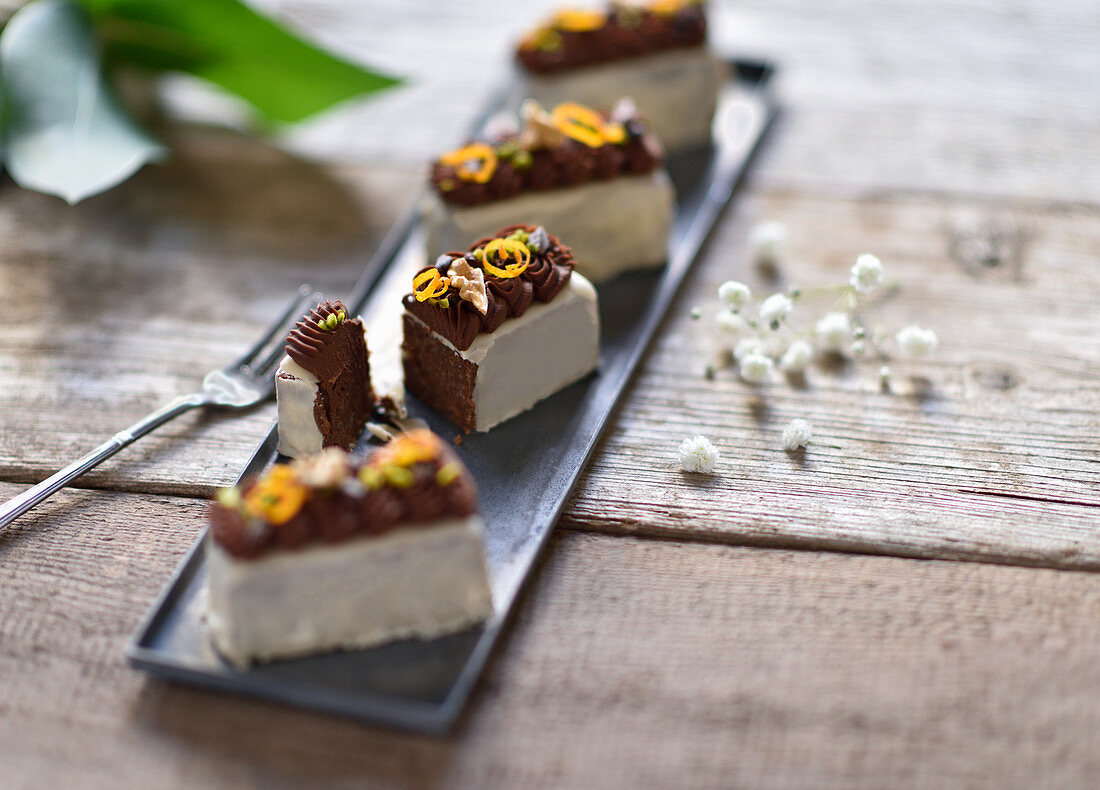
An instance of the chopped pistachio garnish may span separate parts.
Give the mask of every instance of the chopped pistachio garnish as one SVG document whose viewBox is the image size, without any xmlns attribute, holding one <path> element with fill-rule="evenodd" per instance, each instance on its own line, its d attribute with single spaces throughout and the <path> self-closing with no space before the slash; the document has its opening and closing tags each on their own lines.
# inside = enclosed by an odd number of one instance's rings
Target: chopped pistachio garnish
<svg viewBox="0 0 1100 790">
<path fill-rule="evenodd" d="M 224 507 L 234 509 L 240 506 L 241 502 L 241 492 L 236 486 L 218 489 L 216 493 L 215 498 L 218 503 Z"/>
<path fill-rule="evenodd" d="M 462 469 L 460 465 L 452 462 L 441 467 L 436 474 L 436 482 L 442 486 L 448 486 L 461 475 Z"/>
<path fill-rule="evenodd" d="M 407 488 L 411 486 L 414 480 L 413 472 L 409 469 L 395 464 L 391 464 L 382 468 L 382 473 L 389 484 L 396 488 Z"/>
<path fill-rule="evenodd" d="M 359 480 L 368 490 L 375 491 L 379 490 L 385 482 L 383 474 L 379 469 L 369 466 L 363 466 L 358 473 Z"/>
<path fill-rule="evenodd" d="M 536 30 L 526 39 L 524 43 L 532 48 L 547 52 L 553 52 L 562 48 L 563 40 L 559 32 L 551 27 L 543 27 Z"/>
<path fill-rule="evenodd" d="M 512 163 L 514 167 L 520 170 L 525 170 L 531 167 L 533 163 L 533 158 L 531 152 L 524 150 L 519 150 L 512 158 Z"/>
<path fill-rule="evenodd" d="M 614 11 L 618 25 L 629 28 L 636 28 L 641 24 L 642 18 L 642 12 L 640 8 L 626 3 L 616 3 L 614 6 Z"/>
<path fill-rule="evenodd" d="M 329 315 L 318 322 L 319 328 L 325 331 L 333 331 L 340 324 L 346 320 L 346 315 L 345 311 L 341 310 Z"/>
</svg>

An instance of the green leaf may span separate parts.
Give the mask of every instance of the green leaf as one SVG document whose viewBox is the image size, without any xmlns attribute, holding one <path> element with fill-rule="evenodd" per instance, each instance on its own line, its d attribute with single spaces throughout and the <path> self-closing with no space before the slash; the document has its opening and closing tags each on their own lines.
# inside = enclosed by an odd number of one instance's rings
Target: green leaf
<svg viewBox="0 0 1100 790">
<path fill-rule="evenodd" d="M 20 186 L 56 195 L 74 203 L 122 182 L 145 163 L 163 155 L 164 148 L 132 122 L 110 92 L 100 66 L 99 54 L 89 17 L 82 9 L 67 0 L 37 0 L 16 13 L 0 35 L 0 88 L 3 104 L 0 132 L 4 141 L 3 158 L 9 172 Z"/>
<path fill-rule="evenodd" d="M 160 71 L 166 70 L 187 72 L 210 81 L 245 99 L 271 121 L 295 123 L 341 102 L 397 84 L 398 80 L 363 68 L 318 49 L 236 0 L 79 0 L 91 11 L 111 58 Z"/>
</svg>

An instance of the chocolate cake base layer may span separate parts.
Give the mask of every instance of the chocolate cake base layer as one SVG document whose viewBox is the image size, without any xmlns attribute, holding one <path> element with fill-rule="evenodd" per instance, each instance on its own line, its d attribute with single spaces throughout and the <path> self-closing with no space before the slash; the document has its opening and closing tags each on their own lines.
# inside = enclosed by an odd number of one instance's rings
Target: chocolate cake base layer
<svg viewBox="0 0 1100 790">
<path fill-rule="evenodd" d="M 425 324 L 406 313 L 403 317 L 403 332 L 402 355 L 406 390 L 468 434 L 476 428 L 477 418 L 473 396 L 477 378 L 478 366 L 466 360 L 438 339 Z"/>
<path fill-rule="evenodd" d="M 361 322 L 357 319 L 344 322 L 333 333 L 330 352 L 324 357 L 331 357 L 331 364 L 324 365 L 318 372 L 318 390 L 314 407 L 315 418 L 325 446 L 336 446 L 349 450 L 354 447 L 374 408 L 375 398 L 371 383 L 369 362 Z"/>
</svg>

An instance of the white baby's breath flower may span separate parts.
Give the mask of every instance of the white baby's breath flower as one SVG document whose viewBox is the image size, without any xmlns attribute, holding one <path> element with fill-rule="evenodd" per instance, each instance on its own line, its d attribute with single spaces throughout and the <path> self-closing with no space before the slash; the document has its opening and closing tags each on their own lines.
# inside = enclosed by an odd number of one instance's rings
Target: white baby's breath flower
<svg viewBox="0 0 1100 790">
<path fill-rule="evenodd" d="M 813 359 L 814 350 L 811 344 L 804 340 L 795 340 L 780 359 L 779 367 L 785 372 L 795 374 L 803 372 Z"/>
<path fill-rule="evenodd" d="M 900 330 L 896 335 L 896 339 L 904 356 L 911 357 L 924 357 L 933 353 L 938 347 L 938 337 L 932 329 L 923 329 L 915 325 L 909 325 Z"/>
<path fill-rule="evenodd" d="M 719 451 L 707 438 L 701 435 L 696 435 L 689 438 L 684 439 L 679 448 L 679 459 L 681 468 L 685 471 L 696 473 L 712 473 L 720 459 Z"/>
<path fill-rule="evenodd" d="M 779 221 L 768 221 L 756 224 L 751 229 L 748 238 L 753 257 L 756 263 L 773 265 L 779 262 L 783 256 L 787 238 L 787 228 Z"/>
<path fill-rule="evenodd" d="M 757 336 L 747 336 L 738 341 L 733 350 L 734 357 L 739 361 L 753 354 L 759 354 L 763 353 L 763 341 Z"/>
<path fill-rule="evenodd" d="M 849 283 L 857 292 L 865 294 L 870 293 L 882 284 L 884 270 L 881 262 L 876 256 L 869 254 L 860 254 L 850 271 Z"/>
<path fill-rule="evenodd" d="M 814 333 L 820 347 L 830 351 L 840 351 L 845 348 L 852 335 L 852 327 L 848 314 L 841 312 L 828 312 L 815 324 Z"/>
<path fill-rule="evenodd" d="M 789 423 L 784 429 L 782 433 L 782 444 L 784 449 L 788 451 L 794 451 L 801 447 L 805 447 L 811 440 L 812 436 L 812 427 L 809 422 L 801 418 L 796 418 Z"/>
<path fill-rule="evenodd" d="M 718 293 L 719 299 L 733 312 L 739 312 L 751 299 L 751 291 L 748 286 L 740 282 L 731 280 L 723 283 L 719 286 Z"/>
<path fill-rule="evenodd" d="M 732 334 L 739 334 L 747 328 L 747 322 L 739 315 L 725 310 L 721 310 L 717 315 L 715 320 L 718 328 L 725 332 Z"/>
<path fill-rule="evenodd" d="M 768 297 L 760 306 L 760 317 L 763 322 L 773 328 L 777 328 L 778 323 L 786 317 L 792 310 L 793 304 L 790 298 L 784 294 L 776 293 Z"/>
<path fill-rule="evenodd" d="M 740 361 L 739 368 L 740 377 L 748 383 L 757 384 L 763 384 L 771 378 L 774 368 L 773 360 L 761 353 L 750 353 Z"/>
</svg>

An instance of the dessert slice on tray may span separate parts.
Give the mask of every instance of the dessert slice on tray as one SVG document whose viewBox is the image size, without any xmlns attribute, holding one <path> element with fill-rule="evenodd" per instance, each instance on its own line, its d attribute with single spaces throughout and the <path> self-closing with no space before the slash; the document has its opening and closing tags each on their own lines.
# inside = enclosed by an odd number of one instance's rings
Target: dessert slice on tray
<svg viewBox="0 0 1100 790">
<path fill-rule="evenodd" d="M 533 101 L 521 108 L 522 129 L 484 142 L 475 142 L 445 154 L 433 163 L 425 210 L 429 259 L 515 223 L 529 223 L 551 228 L 570 243 L 580 272 L 594 282 L 604 281 L 626 270 L 664 266 L 666 260 L 675 193 L 664 167 L 662 148 L 628 101 L 618 104 L 608 116 L 576 103 L 559 104 L 549 112 Z"/>
<path fill-rule="evenodd" d="M 330 446 L 352 449 L 379 403 L 372 386 L 368 351 L 362 319 L 350 316 L 342 301 L 325 301 L 318 305 L 299 321 L 288 337 L 285 348 L 286 354 L 279 367 L 275 379 L 278 408 L 279 453 L 294 458 L 310 455 Z"/>
<path fill-rule="evenodd" d="M 621 96 L 631 97 L 664 146 L 671 150 L 708 144 L 719 89 L 726 77 L 725 68 L 707 47 L 705 5 L 698 0 L 657 0 L 646 3 L 613 2 L 607 11 L 563 10 L 526 35 L 515 50 L 526 95 L 546 104 L 572 100 L 599 108 L 611 107 Z"/>
<path fill-rule="evenodd" d="M 540 225 L 509 226 L 471 246 L 468 253 L 448 252 L 413 277 L 413 292 L 404 297 L 402 356 L 406 389 L 464 431 L 484 431 L 534 406 L 537 402 L 590 373 L 597 366 L 599 351 L 599 321 L 596 291 L 590 282 L 575 271 L 572 251 Z"/>
<path fill-rule="evenodd" d="M 236 666 L 252 663 L 336 650 L 362 648 L 409 637 L 430 638 L 466 627 L 490 616 L 492 603 L 483 553 L 483 535 L 475 485 L 464 466 L 438 436 L 422 429 L 397 436 L 364 461 L 335 448 L 289 464 L 276 464 L 260 478 L 220 491 L 210 513 L 211 527 L 206 546 L 208 567 L 206 629 L 219 653 Z"/>
</svg>

